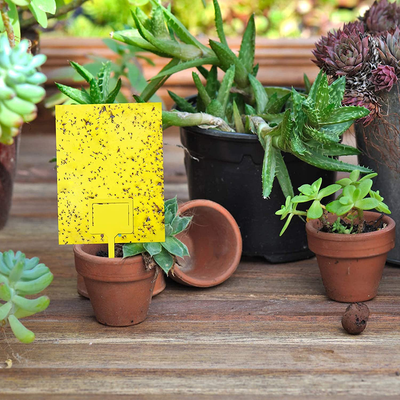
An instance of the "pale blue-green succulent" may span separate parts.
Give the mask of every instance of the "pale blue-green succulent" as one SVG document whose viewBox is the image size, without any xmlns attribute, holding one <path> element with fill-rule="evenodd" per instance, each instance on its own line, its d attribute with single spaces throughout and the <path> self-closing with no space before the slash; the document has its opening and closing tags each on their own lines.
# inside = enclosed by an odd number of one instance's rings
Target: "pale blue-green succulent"
<svg viewBox="0 0 400 400">
<path fill-rule="evenodd" d="M 17 339 L 24 343 L 31 343 L 35 338 L 35 334 L 24 326 L 19 319 L 43 311 L 48 307 L 50 300 L 48 296 L 42 296 L 35 299 L 29 299 L 25 297 L 28 295 L 34 295 L 39 293 L 47 287 L 53 281 L 53 276 L 48 267 L 41 263 L 37 257 L 26 259 L 24 254 L 19 251 L 15 254 L 12 250 L 2 253 L 0 251 L 0 297 L 5 303 L 0 306 L 0 322 L 8 323 Z"/>
<path fill-rule="evenodd" d="M 41 101 L 45 95 L 45 91 L 40 85 L 46 81 L 46 77 L 43 73 L 38 72 L 38 68 L 46 61 L 46 55 L 38 55 L 34 56 L 28 52 L 29 42 L 26 40 L 21 41 L 18 45 L 12 48 L 10 46 L 7 37 L 3 36 L 0 39 L 0 142 L 6 144 L 11 144 L 13 141 L 13 137 L 17 135 L 22 124 L 33 120 L 37 114 L 37 108 L 35 104 Z"/>
</svg>

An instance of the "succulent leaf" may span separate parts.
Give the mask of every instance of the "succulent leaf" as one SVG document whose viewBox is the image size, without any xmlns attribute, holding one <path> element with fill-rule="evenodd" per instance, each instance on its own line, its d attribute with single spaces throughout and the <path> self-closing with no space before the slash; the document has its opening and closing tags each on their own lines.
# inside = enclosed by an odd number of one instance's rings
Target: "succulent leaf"
<svg viewBox="0 0 400 400">
<path fill-rule="evenodd" d="M 7 320 L 17 338 L 21 341 L 28 343 L 34 339 L 34 334 L 23 326 L 17 319 L 27 315 L 31 315 L 44 310 L 48 307 L 50 301 L 47 296 L 42 296 L 36 299 L 26 299 L 24 296 L 28 294 L 33 295 L 39 293 L 51 283 L 53 276 L 48 268 L 43 264 L 39 264 L 38 258 L 26 259 L 24 254 L 20 252 L 15 253 L 11 250 L 0 254 L 1 263 L 0 276 L 0 299 L 8 302 L 0 306 L 0 320 Z M 35 273 L 40 270 L 40 275 L 39 279 Z"/>
<path fill-rule="evenodd" d="M 253 67 L 255 54 L 255 39 L 256 35 L 254 14 L 252 14 L 247 24 L 247 26 L 243 35 L 238 57 L 245 67 L 248 72 L 255 76 L 257 75 L 257 71 L 254 71 Z"/>
<path fill-rule="evenodd" d="M 14 315 L 10 315 L 8 318 L 10 325 L 11 328 L 14 334 L 17 338 L 17 339 L 23 343 L 29 343 L 33 342 L 35 338 L 35 334 L 31 331 L 26 328 Z"/>
<path fill-rule="evenodd" d="M 152 257 L 157 254 L 161 252 L 162 248 L 160 243 L 144 243 L 143 246 L 145 251 Z"/>
<path fill-rule="evenodd" d="M 262 173 L 262 179 L 263 197 L 268 198 L 271 193 L 276 172 L 276 160 L 275 156 L 276 151 L 272 144 L 272 136 L 265 136 L 265 145 L 264 150 L 265 150 L 263 162 Z"/>
<path fill-rule="evenodd" d="M 143 253 L 145 251 L 143 243 L 127 243 L 123 245 L 123 258 L 130 257 Z"/>
<path fill-rule="evenodd" d="M 231 90 L 234 79 L 235 73 L 235 65 L 232 65 L 226 72 L 221 84 L 218 94 L 217 99 L 222 106 L 223 116 L 218 115 L 223 118 L 225 116 L 225 112 L 228 102 L 230 94 L 230 90 Z"/>
<path fill-rule="evenodd" d="M 259 80 L 256 79 L 253 75 L 249 74 L 248 73 L 248 77 L 252 88 L 254 93 L 256 104 L 256 110 L 257 114 L 261 114 L 265 111 L 268 101 L 268 97 L 262 85 Z"/>
<path fill-rule="evenodd" d="M 154 260 L 163 271 L 167 274 L 168 274 L 170 270 L 173 266 L 174 264 L 174 260 L 171 254 L 164 248 L 162 248 L 161 252 L 157 254 L 153 257 Z"/>
<path fill-rule="evenodd" d="M 195 113 L 197 111 L 196 110 L 191 103 L 190 103 L 185 99 L 170 91 L 168 91 L 168 93 L 171 98 L 175 103 L 177 106 L 179 110 L 191 113 Z"/>
<path fill-rule="evenodd" d="M 179 240 L 173 236 L 168 236 L 170 237 L 166 237 L 166 241 L 161 243 L 162 247 L 169 252 L 169 253 L 180 257 L 189 256 L 189 252 L 186 246 Z"/>
<path fill-rule="evenodd" d="M 215 15 L 215 24 L 218 36 L 222 44 L 226 46 L 228 46 L 225 35 L 223 27 L 223 22 L 221 12 L 218 1 L 217 0 L 213 0 L 214 9 Z"/>
</svg>

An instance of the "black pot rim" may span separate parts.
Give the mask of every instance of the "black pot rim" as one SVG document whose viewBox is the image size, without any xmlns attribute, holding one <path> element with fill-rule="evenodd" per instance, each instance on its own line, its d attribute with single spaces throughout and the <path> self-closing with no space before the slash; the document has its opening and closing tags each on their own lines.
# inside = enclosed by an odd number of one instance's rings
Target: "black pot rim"
<svg viewBox="0 0 400 400">
<path fill-rule="evenodd" d="M 187 127 L 179 127 L 182 129 L 195 133 L 208 136 L 222 138 L 231 139 L 239 141 L 258 142 L 258 138 L 256 134 L 251 134 L 232 132 L 226 132 L 218 130 L 212 129 L 204 129 L 197 126 L 191 126 Z"/>
</svg>

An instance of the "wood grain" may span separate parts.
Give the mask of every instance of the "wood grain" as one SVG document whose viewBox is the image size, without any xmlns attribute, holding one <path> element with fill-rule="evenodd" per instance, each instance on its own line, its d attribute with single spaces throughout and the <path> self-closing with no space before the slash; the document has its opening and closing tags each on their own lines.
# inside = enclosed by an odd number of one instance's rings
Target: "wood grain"
<svg viewBox="0 0 400 400">
<path fill-rule="evenodd" d="M 371 313 L 367 328 L 361 336 L 348 336 L 341 327 L 341 316 L 347 305 L 326 299 L 315 259 L 273 266 L 256 257 L 243 259 L 233 277 L 220 286 L 209 289 L 187 288 L 169 280 L 165 291 L 153 299 L 147 319 L 140 325 L 124 328 L 106 327 L 95 322 L 90 302 L 76 293 L 76 274 L 71 246 L 59 246 L 57 236 L 56 179 L 54 167 L 46 162 L 54 153 L 54 137 L 39 134 L 23 136 L 11 218 L 6 228 L 0 232 L 0 251 L 11 249 L 25 251 L 29 257 L 36 255 L 51 268 L 55 276 L 54 282 L 45 292 L 51 297 L 51 304 L 45 312 L 24 319 L 26 326 L 36 332 L 36 341 L 30 345 L 20 344 L 7 329 L 0 331 L 0 400 L 59 400 L 131 398 L 146 399 L 307 399 L 313 398 L 346 399 L 397 399 L 400 395 L 400 269 L 388 265 L 385 269 L 378 297 L 368 303 Z M 182 200 L 187 200 L 187 190 L 181 174 L 183 151 L 175 146 L 178 142 L 176 134 L 166 138 L 172 145 L 165 147 L 166 194 L 173 195 L 176 191 Z M 7 359 L 13 359 L 13 368 L 5 369 Z"/>
</svg>

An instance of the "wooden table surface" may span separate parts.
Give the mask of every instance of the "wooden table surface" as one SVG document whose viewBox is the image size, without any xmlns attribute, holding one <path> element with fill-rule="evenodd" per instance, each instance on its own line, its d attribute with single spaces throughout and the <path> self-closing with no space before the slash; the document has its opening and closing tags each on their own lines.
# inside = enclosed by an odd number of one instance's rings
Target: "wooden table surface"
<svg viewBox="0 0 400 400">
<path fill-rule="evenodd" d="M 6 228 L 0 232 L 0 250 L 22 250 L 29 257 L 37 256 L 52 269 L 56 279 L 46 291 L 52 302 L 46 311 L 23 320 L 27 327 L 36 333 L 36 341 L 30 345 L 20 344 L 7 329 L 0 333 L 0 400 L 79 399 L 109 399 L 116 395 L 145 399 L 209 399 L 296 398 L 363 399 L 400 398 L 400 268 L 386 266 L 377 298 L 368 303 L 372 315 L 365 331 L 361 336 L 350 336 L 341 329 L 341 316 L 347 305 L 330 301 L 326 298 L 315 259 L 279 265 L 268 264 L 261 259 L 244 259 L 231 279 L 217 287 L 209 289 L 192 289 L 168 281 L 166 290 L 153 299 L 147 320 L 140 325 L 124 328 L 105 327 L 95 321 L 90 303 L 76 293 L 76 275 L 71 246 L 59 246 L 57 238 L 56 175 L 48 161 L 55 154 L 55 138 L 50 135 L 25 135 L 22 139 L 18 174 L 11 217 Z M 177 136 L 173 133 L 165 136 L 166 197 L 178 194 L 179 200 L 187 200 L 187 194 L 181 149 L 176 147 Z M 12 368 L 6 368 L 6 359 L 12 359 Z"/>
</svg>

